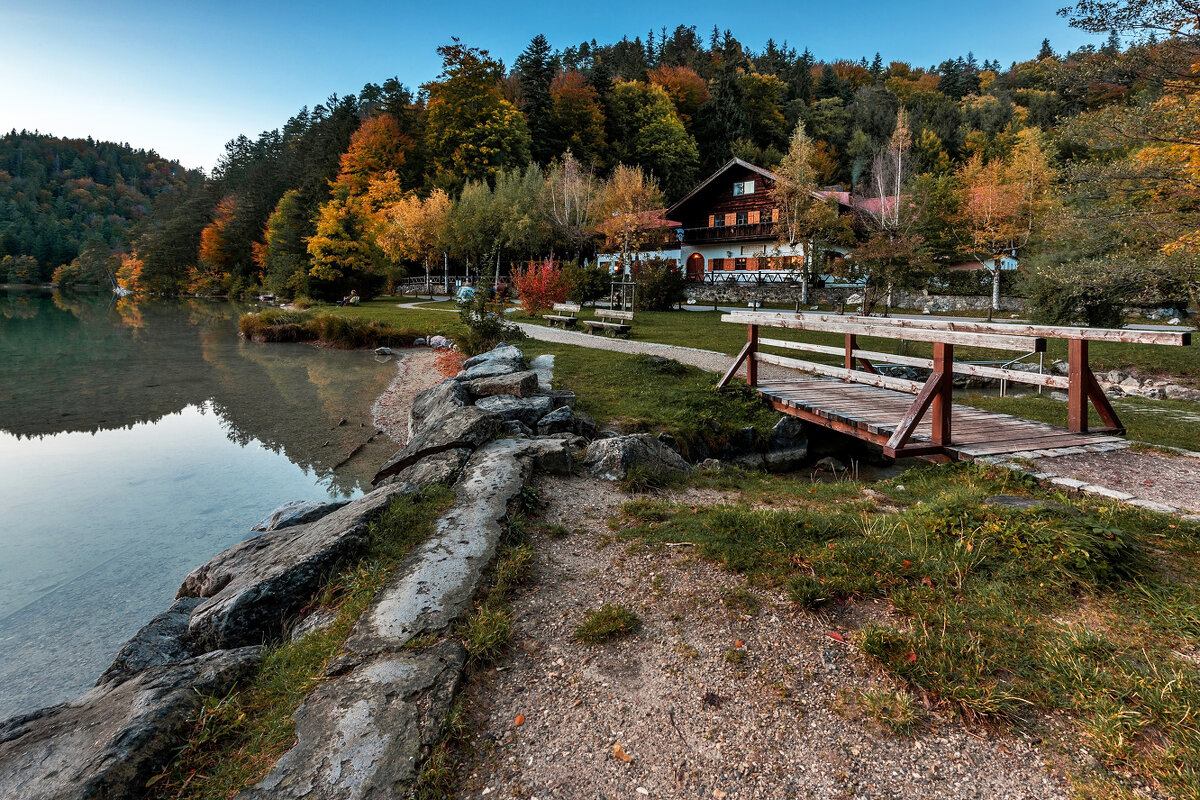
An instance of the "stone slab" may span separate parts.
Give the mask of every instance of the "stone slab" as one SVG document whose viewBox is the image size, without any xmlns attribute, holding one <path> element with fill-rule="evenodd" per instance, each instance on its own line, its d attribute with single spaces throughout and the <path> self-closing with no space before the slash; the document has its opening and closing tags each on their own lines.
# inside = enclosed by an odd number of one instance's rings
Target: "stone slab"
<svg viewBox="0 0 1200 800">
<path fill-rule="evenodd" d="M 452 412 L 426 420 L 416 436 L 385 463 L 371 480 L 376 486 L 383 480 L 404 470 L 429 456 L 455 449 L 475 449 L 498 433 L 503 420 L 498 416 L 478 407 L 455 408 Z"/>
<path fill-rule="evenodd" d="M 96 685 L 121 682 L 148 668 L 184 662 L 196 654 L 189 633 L 189 623 L 192 612 L 204 601 L 198 597 L 185 597 L 175 601 L 170 608 L 155 617 L 126 642 L 111 664 L 98 679 Z"/>
<path fill-rule="evenodd" d="M 500 395 L 510 395 L 521 398 L 530 397 L 538 391 L 538 376 L 531 370 L 461 382 L 469 397 L 478 398 Z"/>
<path fill-rule="evenodd" d="M 504 395 L 497 395 L 480 399 L 476 404 L 475 408 L 495 414 L 506 421 L 518 421 L 534 429 L 541 418 L 551 411 L 552 403 L 549 397 L 539 396 L 520 398 Z"/>
</svg>

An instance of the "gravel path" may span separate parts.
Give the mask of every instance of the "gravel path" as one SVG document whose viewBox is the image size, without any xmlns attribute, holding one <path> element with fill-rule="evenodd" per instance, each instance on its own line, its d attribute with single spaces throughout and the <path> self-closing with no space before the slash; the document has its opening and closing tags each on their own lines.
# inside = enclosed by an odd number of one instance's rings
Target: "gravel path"
<svg viewBox="0 0 1200 800">
<path fill-rule="evenodd" d="M 1035 470 L 1103 486 L 1132 495 L 1138 498 L 1164 504 L 1195 514 L 1200 514 L 1200 457 L 1169 454 L 1151 450 L 1124 449 L 1105 452 L 1070 455 L 1039 459 L 1033 462 Z"/>
<path fill-rule="evenodd" d="M 402 351 L 397 360 L 397 375 L 372 407 L 372 414 L 376 427 L 382 430 L 400 446 L 408 442 L 408 419 L 413 400 L 416 394 L 439 383 L 443 377 L 435 366 L 436 352 L 427 348 L 413 348 Z"/>
<path fill-rule="evenodd" d="M 534 533 L 539 558 L 533 582 L 513 603 L 514 637 L 508 656 L 494 667 L 475 672 L 463 690 L 473 743 L 458 766 L 460 797 L 589 798 L 863 798 L 1008 798 L 1066 798 L 1065 784 L 1031 743 L 1019 736 L 998 736 L 982 728 L 971 731 L 929 713 L 910 736 L 885 730 L 862 710 L 861 690 L 893 688 L 850 643 L 854 627 L 891 618 L 884 606 L 867 602 L 820 614 L 799 613 L 784 595 L 746 587 L 742 578 L 696 558 L 689 547 L 633 548 L 613 539 L 606 522 L 629 497 L 604 480 L 539 477 L 537 491 L 550 502 L 538 521 L 575 530 L 561 539 Z M 587 647 L 572 640 L 585 612 L 605 603 L 623 604 L 641 617 L 642 631 L 625 640 Z M 720 497 L 692 490 L 673 499 L 698 505 L 720 501 Z M 845 634 L 846 643 L 829 636 L 835 630 Z M 613 754 L 618 743 L 629 762 Z"/>
</svg>

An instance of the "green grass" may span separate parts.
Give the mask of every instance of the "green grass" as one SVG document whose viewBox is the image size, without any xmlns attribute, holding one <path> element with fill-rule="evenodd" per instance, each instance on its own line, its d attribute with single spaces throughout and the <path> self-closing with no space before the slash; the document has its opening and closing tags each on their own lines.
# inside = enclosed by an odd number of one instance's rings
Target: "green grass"
<svg viewBox="0 0 1200 800">
<path fill-rule="evenodd" d="M 413 498 L 397 498 L 370 527 L 370 552 L 356 564 L 333 576 L 325 585 L 315 604 L 336 611 L 336 621 L 328 628 L 308 634 L 296 642 L 284 641 L 271 645 L 255 674 L 223 697 L 203 697 L 189 737 L 171 764 L 152 780 L 150 798 L 197 799 L 226 798 L 261 779 L 294 741 L 293 713 L 306 696 L 324 682 L 324 669 L 338 654 L 353 625 L 406 554 L 432 532 L 436 518 L 452 502 L 452 492 L 444 487 L 434 487 Z"/>
<path fill-rule="evenodd" d="M 258 342 L 298 342 L 313 341 L 341 349 L 372 348 L 382 346 L 408 346 L 420 335 L 412 330 L 375 319 L 367 319 L 332 313 L 316 314 L 310 312 L 279 309 L 269 309 L 259 312 L 243 314 L 239 319 L 239 330 L 245 338 Z"/>
<path fill-rule="evenodd" d="M 863 711 L 882 727 L 896 734 L 905 735 L 912 733 L 920 721 L 922 714 L 921 709 L 914 697 L 906 691 L 891 691 L 879 689 L 862 690 L 858 698 L 858 702 Z"/>
<path fill-rule="evenodd" d="M 641 622 L 638 616 L 632 611 L 622 606 L 610 604 L 605 604 L 599 609 L 586 612 L 583 620 L 576 628 L 573 634 L 574 640 L 587 644 L 600 644 L 631 635 L 640 630 Z"/>
<path fill-rule="evenodd" d="M 1113 400 L 1115 410 L 1126 428 L 1128 438 L 1150 444 L 1200 451 L 1200 406 L 1188 402 L 1127 397 Z M 1067 408 L 1065 402 L 1051 399 L 1048 395 L 1030 395 L 1005 397 L 977 395 L 956 398 L 957 403 L 1062 426 L 1067 425 Z M 1089 408 L 1089 426 L 1102 427 L 1103 423 L 1094 408 Z"/>
<path fill-rule="evenodd" d="M 916 468 L 895 479 L 872 485 L 883 497 L 862 495 L 862 484 L 814 485 L 789 479 L 728 475 L 694 477 L 699 485 L 743 492 L 727 504 L 704 508 L 643 499 L 627 503 L 618 522 L 620 538 L 650 543 L 691 541 L 701 556 L 746 576 L 753 585 L 788 590 L 801 605 L 877 598 L 895 610 L 898 620 L 865 625 L 848 639 L 892 674 L 908 692 L 933 698 L 945 714 L 1014 727 L 1052 737 L 1056 728 L 1043 722 L 1055 714 L 1070 725 L 1065 747 L 1085 746 L 1100 759 L 1099 781 L 1107 792 L 1127 782 L 1125 772 L 1174 797 L 1200 793 L 1200 673 L 1185 655 L 1200 650 L 1200 526 L 1127 507 L 1050 493 L 1009 471 L 954 465 Z M 1004 493 L 1044 498 L 1050 505 L 1028 509 L 986 504 L 986 497 Z M 905 728 L 908 711 L 880 696 L 879 715 Z M 759 508 L 769 497 L 775 508 Z"/>
</svg>

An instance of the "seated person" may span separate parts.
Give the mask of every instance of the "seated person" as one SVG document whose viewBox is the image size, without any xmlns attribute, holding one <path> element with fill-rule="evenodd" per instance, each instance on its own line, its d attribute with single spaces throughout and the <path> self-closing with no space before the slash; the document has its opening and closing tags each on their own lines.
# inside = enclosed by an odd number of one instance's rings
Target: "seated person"
<svg viewBox="0 0 1200 800">
<path fill-rule="evenodd" d="M 350 294 L 337 303 L 338 306 L 343 306 L 348 305 L 357 306 L 360 302 L 360 298 L 355 289 L 352 289 Z"/>
</svg>

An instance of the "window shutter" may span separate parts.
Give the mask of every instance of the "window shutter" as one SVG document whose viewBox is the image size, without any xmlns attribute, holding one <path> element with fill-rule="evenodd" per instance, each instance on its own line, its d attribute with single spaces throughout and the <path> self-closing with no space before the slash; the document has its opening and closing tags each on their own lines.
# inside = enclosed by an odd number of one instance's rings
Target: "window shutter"
<svg viewBox="0 0 1200 800">
<path fill-rule="evenodd" d="M 725 217 L 725 225 L 731 225 L 735 224 L 735 215 L 732 213 L 728 213 L 724 215 Z"/>
<path fill-rule="evenodd" d="M 715 218 L 714 215 L 709 215 L 708 218 L 708 227 L 713 227 L 715 222 Z"/>
<path fill-rule="evenodd" d="M 748 214 L 748 224 L 759 224 L 760 220 L 760 211 L 749 211 Z"/>
</svg>

